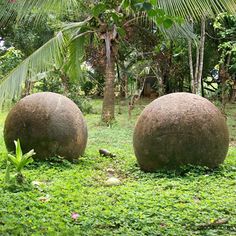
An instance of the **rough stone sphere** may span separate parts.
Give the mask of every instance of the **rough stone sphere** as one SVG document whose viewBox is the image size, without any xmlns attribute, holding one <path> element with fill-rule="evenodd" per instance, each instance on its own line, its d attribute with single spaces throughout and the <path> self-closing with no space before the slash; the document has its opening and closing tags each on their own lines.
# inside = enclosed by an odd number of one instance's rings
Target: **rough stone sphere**
<svg viewBox="0 0 236 236">
<path fill-rule="evenodd" d="M 229 140 L 229 134 L 225 119 L 219 110 L 210 102 L 206 99 L 196 95 L 188 93 L 175 93 L 163 96 L 155 100 L 148 105 L 141 114 L 136 124 L 133 139 L 134 150 L 139 164 L 142 170 L 152 172 L 161 168 L 174 169 L 187 164 L 206 166 L 212 168 L 216 167 L 224 161 L 228 150 Z"/>
<path fill-rule="evenodd" d="M 69 160 L 77 158 L 84 153 L 87 141 L 87 127 L 81 112 L 75 103 L 66 97 L 59 94 L 48 92 L 43 92 L 27 96 L 18 102 L 9 113 L 5 121 L 4 136 L 5 143 L 8 151 L 15 151 L 14 140 L 20 139 L 22 149 L 24 153 L 34 148 L 36 154 L 33 158 L 44 159 L 54 156 L 61 156 Z"/>
</svg>

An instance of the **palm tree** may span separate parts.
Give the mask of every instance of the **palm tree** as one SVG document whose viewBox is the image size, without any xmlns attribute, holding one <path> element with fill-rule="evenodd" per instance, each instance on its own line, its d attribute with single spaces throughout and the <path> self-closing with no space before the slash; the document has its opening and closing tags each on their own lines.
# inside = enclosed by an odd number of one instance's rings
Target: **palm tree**
<svg viewBox="0 0 236 236">
<path fill-rule="evenodd" d="M 96 44 L 104 44 L 106 57 L 104 69 L 105 81 L 104 98 L 102 116 L 102 120 L 108 123 L 114 118 L 114 82 L 115 78 L 116 44 L 115 39 L 119 36 L 114 22 L 107 22 L 107 19 L 117 18 L 116 12 L 109 11 L 110 4 L 95 4 L 91 12 L 92 14 L 83 21 L 64 24 L 59 32 L 50 40 L 26 59 L 6 77 L 2 80 L 0 86 L 1 90 L 0 95 L 0 99 L 1 103 L 8 98 L 11 99 L 19 96 L 21 91 L 21 83 L 27 79 L 34 80 L 40 79 L 54 68 L 60 69 L 65 72 L 71 79 L 81 77 L 80 65 L 84 62 L 85 46 L 93 36 L 93 47 L 96 48 Z M 18 13 L 15 18 L 19 22 L 27 21 L 27 16 L 32 10 L 41 9 L 37 12 L 36 23 L 45 13 L 56 10 L 56 14 L 63 10 L 62 6 L 70 10 L 76 11 L 82 5 L 76 1 L 33 1 L 9 2 L 3 4 L 3 8 L 7 14 L 0 14 L 0 16 L 3 21 L 11 17 L 14 11 Z M 99 16 L 104 10 L 108 11 L 103 16 L 105 19 Z"/>
<path fill-rule="evenodd" d="M 187 22 L 190 17 L 195 21 L 199 20 L 202 16 L 208 16 L 212 17 L 223 11 L 233 12 L 236 8 L 236 4 L 235 0 L 187 0 L 160 0 L 156 1 L 150 0 L 150 3 L 146 1 L 142 3 L 128 0 L 118 1 L 108 1 L 105 0 L 94 3 L 98 1 L 90 1 L 92 8 L 83 21 L 69 23 L 62 26 L 60 31 L 50 40 L 26 59 L 16 68 L 7 75 L 0 83 L 0 107 L 5 100 L 19 97 L 22 83 L 26 80 L 37 80 L 48 74 L 46 73 L 56 67 L 63 70 L 70 77 L 79 78 L 81 73 L 80 68 L 81 63 L 85 61 L 84 50 L 85 46 L 92 42 L 95 49 L 98 44 L 102 44 L 105 52 L 105 64 L 104 69 L 105 81 L 102 120 L 108 123 L 114 118 L 114 106 L 115 96 L 114 92 L 115 66 L 117 55 L 117 42 L 119 39 L 119 27 L 122 27 L 125 17 L 120 12 L 122 6 L 128 12 L 137 10 L 134 6 L 140 6 L 155 22 L 168 36 L 180 34 L 191 38 L 191 31 L 188 24 L 175 24 L 168 30 L 164 29 L 170 27 L 177 17 L 181 17 Z M 34 20 L 39 23 L 41 17 L 48 13 L 58 14 L 67 10 L 75 12 L 79 12 L 83 1 L 71 0 L 23 0 L 19 1 L 7 1 L 1 2 L 0 21 L 6 23 L 10 18 L 14 18 L 18 22 L 24 22 L 32 11 L 38 16 Z"/>
</svg>

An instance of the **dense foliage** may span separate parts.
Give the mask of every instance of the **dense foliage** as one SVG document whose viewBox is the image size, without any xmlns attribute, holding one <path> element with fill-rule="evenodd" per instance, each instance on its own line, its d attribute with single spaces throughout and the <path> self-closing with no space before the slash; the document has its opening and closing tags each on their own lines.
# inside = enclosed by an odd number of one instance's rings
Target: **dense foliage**
<svg viewBox="0 0 236 236">
<path fill-rule="evenodd" d="M 22 61 L 23 57 L 23 53 L 19 50 L 18 50 L 13 47 L 11 47 L 2 53 L 4 54 L 0 56 L 0 79 L 3 79 L 4 75 L 6 75 L 12 70 Z"/>
<path fill-rule="evenodd" d="M 222 60 L 224 48 L 231 47 L 234 52 L 234 38 L 230 36 L 228 42 L 216 40 L 212 40 L 211 34 L 220 33 L 220 27 L 224 29 L 224 24 L 221 19 L 213 24 L 213 17 L 225 10 L 233 23 L 235 16 L 229 14 L 235 10 L 236 6 L 233 0 L 229 0 L 229 4 L 219 0 L 211 2 L 202 1 L 197 3 L 192 1 L 188 6 L 181 0 L 179 4 L 175 4 L 175 1 L 147 1 L 135 0 L 113 1 L 105 0 L 103 1 L 88 1 L 86 5 L 81 1 L 45 1 L 40 3 L 34 2 L 22 2 L 18 1 L 2 3 L 2 11 L 0 17 L 2 25 L 10 21 L 10 26 L 0 26 L 0 34 L 7 44 L 13 45 L 16 49 L 20 49 L 26 57 L 33 52 L 18 68 L 7 75 L 5 80 L 0 85 L 0 93 L 1 101 L 7 98 L 13 98 L 18 95 L 23 81 L 33 81 L 41 79 L 51 79 L 49 75 L 55 69 L 60 72 L 62 77 L 66 77 L 70 80 L 79 80 L 81 89 L 87 94 L 98 94 L 104 96 L 102 119 L 107 122 L 114 118 L 114 98 L 119 95 L 128 97 L 145 89 L 147 83 L 151 84 L 151 94 L 155 93 L 155 96 L 176 91 L 192 91 L 206 95 L 205 90 L 213 92 L 222 86 L 213 85 L 222 80 L 210 80 L 212 70 L 218 67 L 218 75 L 222 74 L 220 65 Z M 231 64 L 228 71 L 231 80 L 234 76 L 234 53 L 231 53 Z M 227 24 L 227 35 L 234 32 L 234 24 Z M 217 48 L 223 51 L 219 59 Z M 195 68 L 195 77 L 192 73 L 192 68 Z M 135 82 L 138 88 L 134 89 L 133 82 Z M 8 84 L 14 86 L 9 90 Z M 47 57 L 47 62 L 42 58 Z M 104 93 L 100 90 L 104 87 Z M 31 23 L 35 26 L 30 28 Z M 6 90 L 11 91 L 5 94 Z M 190 43 L 191 47 L 186 47 Z M 197 82 L 197 88 L 194 87 Z"/>
</svg>

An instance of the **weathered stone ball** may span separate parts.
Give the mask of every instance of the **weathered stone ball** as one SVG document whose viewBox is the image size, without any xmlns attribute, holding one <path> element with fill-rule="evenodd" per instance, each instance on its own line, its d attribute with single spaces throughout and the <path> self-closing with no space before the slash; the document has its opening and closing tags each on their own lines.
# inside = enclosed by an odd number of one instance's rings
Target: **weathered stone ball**
<svg viewBox="0 0 236 236">
<path fill-rule="evenodd" d="M 217 108 L 208 100 L 199 96 L 189 93 L 174 93 L 160 97 L 150 103 L 142 112 L 136 124 L 133 137 L 133 144 L 136 157 L 141 169 L 145 171 L 152 172 L 161 169 L 176 169 L 183 165 L 187 164 L 205 166 L 212 168 L 216 167 L 224 161 L 228 150 L 229 140 L 229 134 L 225 118 Z"/>
<path fill-rule="evenodd" d="M 20 100 L 12 109 L 6 118 L 4 130 L 4 139 L 8 151 L 15 151 L 14 140 L 20 139 L 22 149 L 24 153 L 28 152 L 29 150 L 34 149 L 36 153 L 35 159 L 45 159 L 49 157 L 60 156 L 70 160 L 76 159 L 84 153 L 87 141 L 87 127 L 82 114 L 80 110 L 74 102 L 62 95 L 49 92 L 43 92 L 27 96 Z"/>
</svg>

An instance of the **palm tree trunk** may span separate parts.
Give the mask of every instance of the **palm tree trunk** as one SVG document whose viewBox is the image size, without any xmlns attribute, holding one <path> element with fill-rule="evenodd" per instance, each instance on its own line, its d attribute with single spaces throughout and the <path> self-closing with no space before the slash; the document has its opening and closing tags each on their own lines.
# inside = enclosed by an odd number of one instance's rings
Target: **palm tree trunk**
<svg viewBox="0 0 236 236">
<path fill-rule="evenodd" d="M 31 94 L 31 91 L 33 87 L 33 82 L 29 80 L 26 80 L 25 83 L 25 87 L 23 91 L 21 96 L 22 98 Z"/>
<path fill-rule="evenodd" d="M 67 96 L 69 92 L 69 80 L 68 76 L 63 73 L 62 72 L 61 78 L 63 90 L 64 95 Z"/>
<path fill-rule="evenodd" d="M 106 57 L 105 78 L 105 83 L 104 94 L 102 112 L 102 121 L 108 124 L 110 124 L 115 118 L 115 95 L 114 86 L 116 73 L 115 72 L 115 64 L 116 60 L 117 50 L 114 40 L 117 34 L 115 26 L 112 31 L 107 30 L 104 38 L 105 40 Z"/>
<path fill-rule="evenodd" d="M 105 73 L 105 85 L 103 102 L 102 115 L 102 121 L 108 124 L 115 118 L 114 112 L 115 110 L 115 95 L 114 90 L 115 72 L 115 65 L 114 58 L 111 58 L 109 63 L 106 64 Z"/>
</svg>

